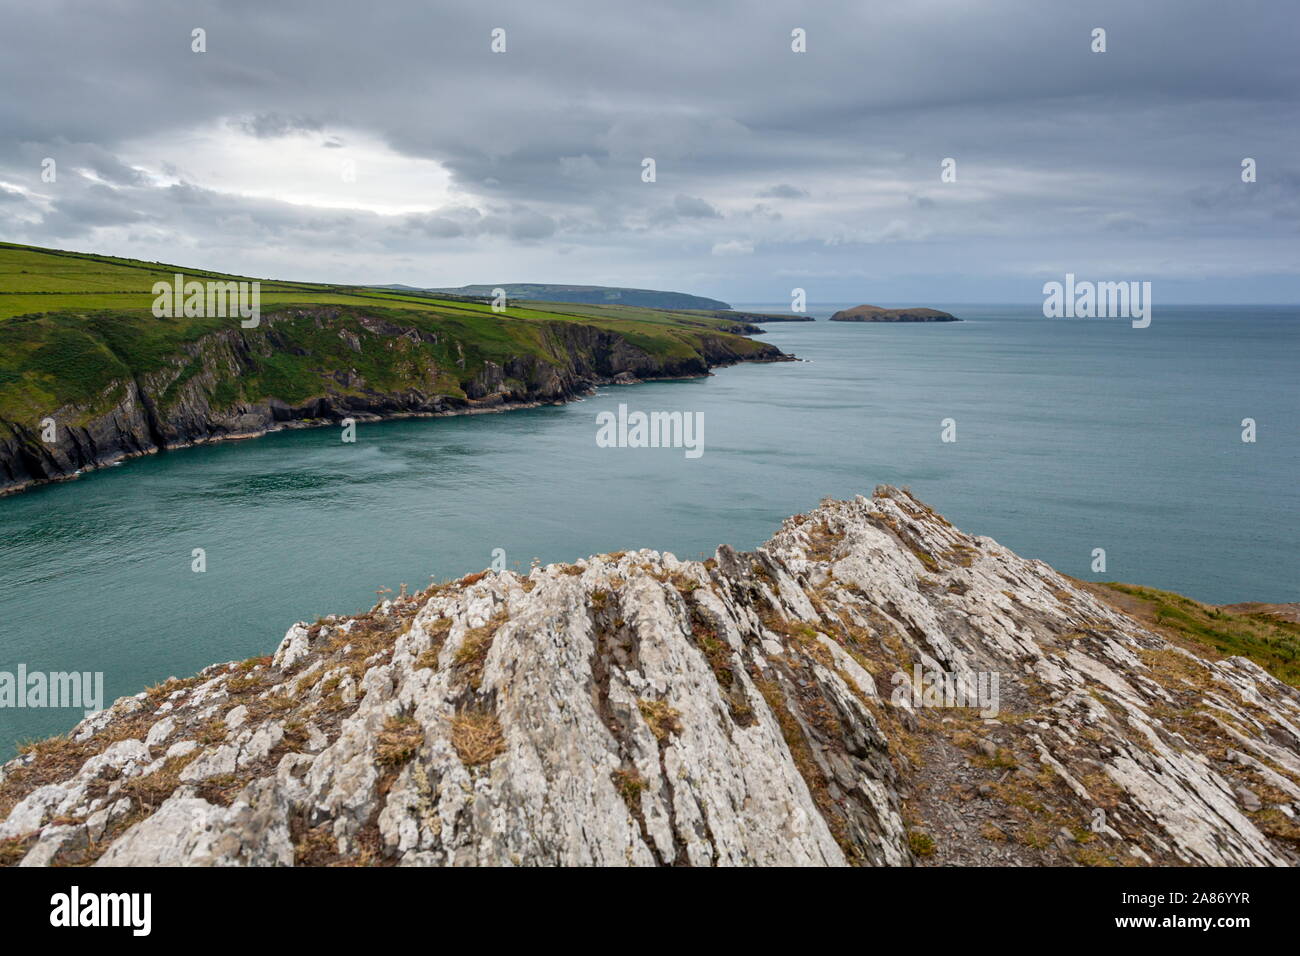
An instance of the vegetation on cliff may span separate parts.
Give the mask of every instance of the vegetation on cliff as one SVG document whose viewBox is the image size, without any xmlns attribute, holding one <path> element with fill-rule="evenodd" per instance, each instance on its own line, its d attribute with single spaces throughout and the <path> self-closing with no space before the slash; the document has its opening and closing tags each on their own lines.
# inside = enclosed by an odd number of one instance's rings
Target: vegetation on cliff
<svg viewBox="0 0 1300 956">
<path fill-rule="evenodd" d="M 1281 681 L 1300 687 L 1300 604 L 1250 604 L 1219 606 L 1205 604 L 1173 592 L 1121 583 L 1108 583 L 1103 585 L 1084 585 L 1161 635 L 1199 655 L 1217 658 L 1239 655 L 1251 659 Z"/>
<path fill-rule="evenodd" d="M 256 327 L 243 328 L 238 317 L 155 317 L 153 285 L 183 273 L 187 281 L 233 281 L 241 278 L 155 263 L 0 244 L 0 491 L 58 477 L 134 454 L 232 435 L 256 433 L 281 424 L 337 420 L 346 415 L 440 414 L 481 407 L 564 400 L 601 382 L 707 374 L 709 367 L 740 361 L 785 358 L 776 348 L 735 334 L 744 324 L 703 315 L 607 306 L 512 305 L 497 313 L 488 304 L 359 287 L 270 281 L 261 283 L 261 318 Z M 54 420 L 55 441 L 45 440 L 41 422 Z"/>
</svg>

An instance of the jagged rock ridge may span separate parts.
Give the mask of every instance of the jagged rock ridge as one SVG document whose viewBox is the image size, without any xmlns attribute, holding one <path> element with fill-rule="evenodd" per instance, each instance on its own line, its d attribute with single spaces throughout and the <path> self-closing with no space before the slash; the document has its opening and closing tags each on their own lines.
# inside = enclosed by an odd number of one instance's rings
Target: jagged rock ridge
<svg viewBox="0 0 1300 956">
<path fill-rule="evenodd" d="M 884 487 L 871 498 L 829 502 L 787 521 L 767 545 L 745 554 L 723 547 L 706 563 L 645 551 L 611 554 L 519 574 L 486 572 L 383 603 L 366 615 L 293 625 L 273 657 L 220 665 L 128 698 L 0 768 L 0 860 L 28 864 L 812 864 L 1289 864 L 1295 862 L 1300 788 L 1300 693 L 1243 658 L 1206 661 L 1151 633 L 1041 562 L 1023 559 L 988 538 L 965 535 L 906 492 Z M 995 673 L 1000 691 L 996 717 L 898 693 L 899 677 L 916 667 L 975 685 Z"/>
</svg>

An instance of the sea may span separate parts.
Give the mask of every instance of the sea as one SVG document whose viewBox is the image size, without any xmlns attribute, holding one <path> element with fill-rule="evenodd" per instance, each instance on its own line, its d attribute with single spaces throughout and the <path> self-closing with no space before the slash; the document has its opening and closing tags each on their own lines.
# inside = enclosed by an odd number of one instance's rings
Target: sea
<svg viewBox="0 0 1300 956">
<path fill-rule="evenodd" d="M 1300 307 L 1163 306 L 1141 330 L 1124 319 L 1044 319 L 1041 306 L 941 305 L 963 322 L 882 324 L 824 322 L 842 303 L 823 303 L 808 310 L 819 322 L 768 324 L 761 336 L 800 361 L 723 367 L 707 378 L 606 387 L 572 404 L 470 416 L 360 424 L 350 444 L 336 427 L 297 430 L 137 459 L 67 482 L 0 499 L 0 674 L 66 672 L 103 674 L 103 703 L 216 662 L 272 653 L 292 622 L 365 609 L 390 593 L 502 565 L 518 570 L 607 551 L 650 548 L 698 559 L 725 542 L 741 550 L 762 544 L 786 516 L 814 508 L 823 497 L 869 495 L 878 483 L 905 486 L 957 525 L 1086 580 L 1117 580 L 1173 590 L 1210 603 L 1300 600 Z M 617 415 L 681 412 L 702 426 L 698 457 L 681 447 L 622 447 L 596 441 L 602 411 Z M 82 716 L 80 708 L 0 708 L 0 758 L 20 741 L 66 731 Z M 735 303 L 737 308 L 784 313 L 789 304 Z"/>
</svg>

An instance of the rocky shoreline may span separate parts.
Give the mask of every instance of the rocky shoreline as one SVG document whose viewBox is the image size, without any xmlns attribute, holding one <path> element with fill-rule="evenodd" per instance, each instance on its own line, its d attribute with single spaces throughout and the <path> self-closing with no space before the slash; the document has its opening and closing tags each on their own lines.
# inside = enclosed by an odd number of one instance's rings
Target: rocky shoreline
<svg viewBox="0 0 1300 956">
<path fill-rule="evenodd" d="M 367 614 L 294 624 L 272 656 L 217 665 L 126 698 L 0 768 L 0 863 L 27 865 L 1203 865 L 1270 866 L 1300 862 L 1300 693 L 1246 658 L 1197 654 L 1137 622 L 1086 587 L 989 539 L 962 533 L 906 491 L 881 486 L 872 497 L 831 502 L 791 519 L 762 547 L 742 554 L 724 546 L 705 562 L 649 551 L 620 552 L 519 573 L 485 572 L 380 603 Z"/>
<path fill-rule="evenodd" d="M 338 309 L 291 310 L 265 319 L 261 330 L 227 329 L 199 340 L 160 372 L 111 385 L 120 396 L 98 411 L 69 406 L 37 415 L 30 422 L 0 421 L 0 497 L 141 457 L 220 441 L 245 440 L 285 429 L 330 426 L 350 417 L 360 422 L 496 412 L 562 403 L 587 394 L 602 385 L 701 377 L 718 368 L 746 361 L 769 362 L 793 360 L 774 346 L 752 341 L 753 351 L 738 353 L 723 335 L 701 335 L 696 355 L 666 362 L 634 346 L 616 333 L 568 322 L 549 323 L 546 328 L 553 351 L 564 359 L 553 364 L 528 354 L 501 362 L 486 361 L 480 373 L 460 383 L 464 396 L 431 391 L 432 379 L 392 393 L 376 390 L 349 369 L 336 370 L 330 392 L 296 404 L 273 399 L 215 407 L 212 396 L 221 381 L 238 377 L 256 351 L 275 347 L 276 325 L 288 321 L 329 322 L 340 314 Z M 362 330 L 381 348 L 386 340 L 418 341 L 429 333 L 373 319 Z M 42 442 L 39 421 L 46 413 L 56 421 L 56 441 Z M 362 351 L 360 335 L 341 328 L 340 336 L 352 335 Z"/>
</svg>

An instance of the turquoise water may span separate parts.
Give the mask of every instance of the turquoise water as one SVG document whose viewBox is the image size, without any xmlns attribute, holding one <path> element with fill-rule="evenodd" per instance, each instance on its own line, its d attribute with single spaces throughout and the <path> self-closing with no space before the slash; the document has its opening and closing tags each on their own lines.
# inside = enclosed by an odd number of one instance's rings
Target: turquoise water
<svg viewBox="0 0 1300 956">
<path fill-rule="evenodd" d="M 787 514 L 809 509 L 824 495 L 868 494 L 877 483 L 906 484 L 955 523 L 1082 578 L 1143 582 L 1213 602 L 1300 600 L 1297 576 L 1300 308 L 1159 308 L 1149 328 L 1139 331 L 1120 321 L 1044 320 L 1038 308 L 947 307 L 969 321 L 936 325 L 794 324 L 769 326 L 764 337 L 807 362 L 733 367 L 707 379 L 606 388 L 581 403 L 500 414 L 362 425 L 355 445 L 340 442 L 338 429 L 298 431 L 136 460 L 71 482 L 0 500 L 0 671 L 104 671 L 106 701 L 209 663 L 271 652 L 292 621 L 367 608 L 380 587 L 416 586 L 485 568 L 500 547 L 509 566 L 571 560 L 594 552 L 650 547 L 693 558 L 723 542 L 744 548 L 762 543 Z M 597 448 L 595 417 L 623 402 L 632 410 L 704 412 L 704 456 L 691 460 L 679 449 Z M 63 731 L 79 718 L 74 710 L 0 709 L 0 755 L 16 740 Z M 1259 423 L 1255 445 L 1239 440 L 1245 416 Z M 1107 573 L 1090 573 L 1091 552 L 1106 548 Z M 957 420 L 957 442 L 939 441 L 944 418 Z M 191 572 L 192 549 L 206 549 L 207 572 Z"/>
</svg>

